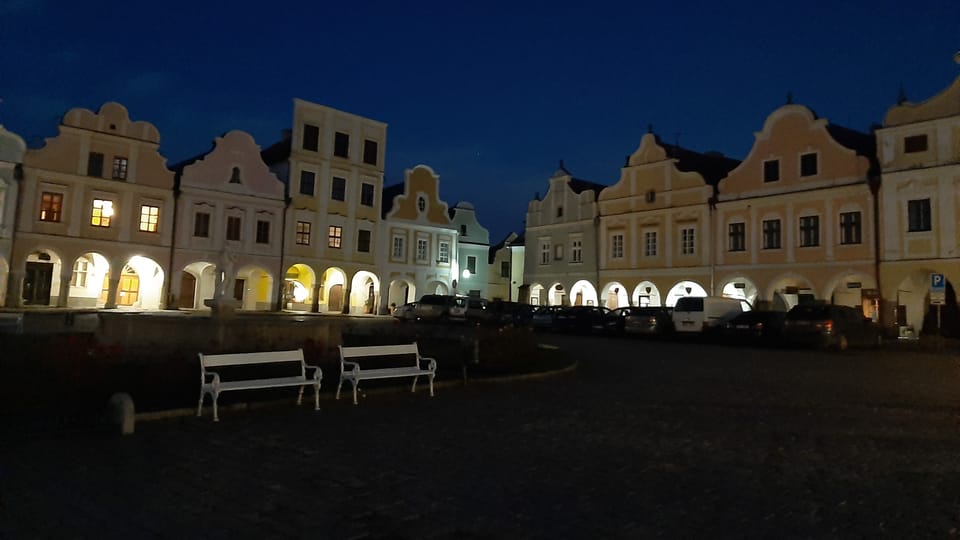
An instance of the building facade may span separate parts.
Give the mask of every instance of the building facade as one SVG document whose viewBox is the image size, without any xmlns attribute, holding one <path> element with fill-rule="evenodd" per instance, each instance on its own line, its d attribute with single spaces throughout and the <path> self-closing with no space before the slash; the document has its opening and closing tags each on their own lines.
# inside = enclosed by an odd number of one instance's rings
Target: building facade
<svg viewBox="0 0 960 540">
<path fill-rule="evenodd" d="M 520 291 L 524 283 L 525 241 L 524 236 L 511 232 L 502 242 L 490 247 L 488 259 L 489 263 L 488 276 L 488 292 L 490 300 L 501 300 L 515 302 L 520 301 Z"/>
<path fill-rule="evenodd" d="M 477 220 L 475 207 L 469 202 L 463 201 L 458 203 L 450 210 L 451 224 L 458 232 L 458 260 L 460 273 L 457 279 L 459 293 L 471 296 L 488 298 L 489 282 L 489 233 Z"/>
<path fill-rule="evenodd" d="M 16 305 L 16 298 L 11 299 L 7 298 L 8 289 L 7 284 L 10 271 L 10 258 L 14 240 L 14 232 L 18 209 L 18 203 L 19 180 L 22 173 L 21 165 L 26 148 L 25 144 L 22 138 L 0 126 L 0 306 L 11 305 Z"/>
</svg>

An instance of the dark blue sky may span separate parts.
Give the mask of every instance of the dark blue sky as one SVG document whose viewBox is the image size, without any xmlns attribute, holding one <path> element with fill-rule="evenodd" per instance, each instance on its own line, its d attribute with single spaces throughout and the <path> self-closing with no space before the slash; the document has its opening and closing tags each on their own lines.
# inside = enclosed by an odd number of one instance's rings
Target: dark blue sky
<svg viewBox="0 0 960 540">
<path fill-rule="evenodd" d="M 161 151 L 171 163 L 209 149 L 213 137 L 231 129 L 247 130 L 265 148 L 291 123 L 294 96 L 388 123 L 386 181 L 400 182 L 404 169 L 426 162 L 441 176 L 441 195 L 446 201 L 471 200 L 495 242 L 512 230 L 522 229 L 526 205 L 535 192 L 544 193 L 560 158 L 575 176 L 608 185 L 616 181 L 625 156 L 633 152 L 650 123 L 661 137 L 695 150 L 716 150 L 743 159 L 768 113 L 785 102 L 787 93 L 832 122 L 863 130 L 882 119 L 903 84 L 910 100 L 925 100 L 948 85 L 960 72 L 951 57 L 960 47 L 960 5 L 957 0 L 758 2 L 591 2 L 567 7 L 564 2 L 518 3 L 396 2 L 235 2 L 220 11 L 202 1 L 142 3 L 2 0 L 0 10 L 0 123 L 34 144 L 56 133 L 57 122 L 68 109 L 79 106 L 96 110 L 105 101 L 123 102 L 135 120 L 150 121 L 161 130 Z"/>
</svg>

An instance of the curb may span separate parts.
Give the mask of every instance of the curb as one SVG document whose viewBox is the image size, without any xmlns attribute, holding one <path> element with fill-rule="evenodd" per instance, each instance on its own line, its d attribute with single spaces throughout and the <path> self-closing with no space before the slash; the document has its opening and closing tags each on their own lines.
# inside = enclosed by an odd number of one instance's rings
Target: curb
<svg viewBox="0 0 960 540">
<path fill-rule="evenodd" d="M 469 379 L 465 382 L 461 380 L 434 381 L 434 389 L 440 389 L 465 386 L 471 384 L 489 384 L 519 382 L 545 379 L 571 373 L 577 370 L 579 366 L 579 361 L 574 361 L 571 365 L 557 370 L 499 377 L 490 377 L 474 379 Z M 192 416 L 196 416 L 196 409 L 191 407 L 138 413 L 134 417 L 136 422 L 144 422 Z M 293 400 L 287 399 L 258 402 L 245 402 L 218 406 L 220 412 L 233 412 L 251 410 L 256 410 L 288 404 Z M 379 395 L 406 392 L 401 386 L 385 388 L 376 388 L 368 390 L 361 390 L 362 395 Z M 212 411 L 210 405 L 205 405 L 203 416 L 209 417 L 212 422 Z M 336 401 L 332 395 L 320 395 L 320 402 Z M 304 403 L 309 404 L 310 396 L 307 390 L 304 397 Z"/>
</svg>

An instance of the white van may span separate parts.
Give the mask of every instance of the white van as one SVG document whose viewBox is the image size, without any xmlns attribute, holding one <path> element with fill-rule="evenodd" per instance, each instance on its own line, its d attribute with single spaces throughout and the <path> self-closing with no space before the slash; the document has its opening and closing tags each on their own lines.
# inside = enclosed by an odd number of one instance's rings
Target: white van
<svg viewBox="0 0 960 540">
<path fill-rule="evenodd" d="M 676 332 L 693 333 L 699 333 L 722 328 L 725 323 L 743 312 L 753 309 L 746 300 L 724 297 L 684 297 L 677 300 L 672 316 Z"/>
</svg>

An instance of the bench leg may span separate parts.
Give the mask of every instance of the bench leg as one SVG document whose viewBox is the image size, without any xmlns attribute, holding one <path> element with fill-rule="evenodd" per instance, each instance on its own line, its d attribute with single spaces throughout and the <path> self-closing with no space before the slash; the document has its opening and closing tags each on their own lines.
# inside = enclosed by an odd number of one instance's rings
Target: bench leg
<svg viewBox="0 0 960 540">
<path fill-rule="evenodd" d="M 297 403 L 298 406 L 302 404 L 302 399 L 304 391 L 304 387 L 302 384 L 299 388 Z"/>
<path fill-rule="evenodd" d="M 337 389 L 335 397 L 336 400 L 339 400 L 341 389 L 343 383 L 343 379 L 341 378 L 339 383 Z"/>
<path fill-rule="evenodd" d="M 204 391 L 202 390 L 201 389 L 198 405 L 197 413 L 197 417 L 201 417 L 202 415 L 202 408 L 204 395 Z"/>
<path fill-rule="evenodd" d="M 412 393 L 416 391 L 416 387 L 419 376 L 415 376 L 414 378 L 413 376 L 413 383 L 412 381 L 411 391 Z"/>
<path fill-rule="evenodd" d="M 354 380 L 352 381 L 351 381 L 353 388 L 353 401 L 354 405 L 358 405 L 357 392 L 358 381 Z"/>
<path fill-rule="evenodd" d="M 214 422 L 219 422 L 218 411 L 218 397 L 220 393 L 216 392 L 212 394 L 213 408 L 214 418 Z"/>
<path fill-rule="evenodd" d="M 316 411 L 320 410 L 319 407 L 319 396 L 320 382 L 314 384 L 315 409 Z"/>
<path fill-rule="evenodd" d="M 434 396 L 433 383 L 434 378 L 434 374 L 431 373 L 428 377 L 429 377 L 430 396 L 432 397 Z"/>
</svg>

